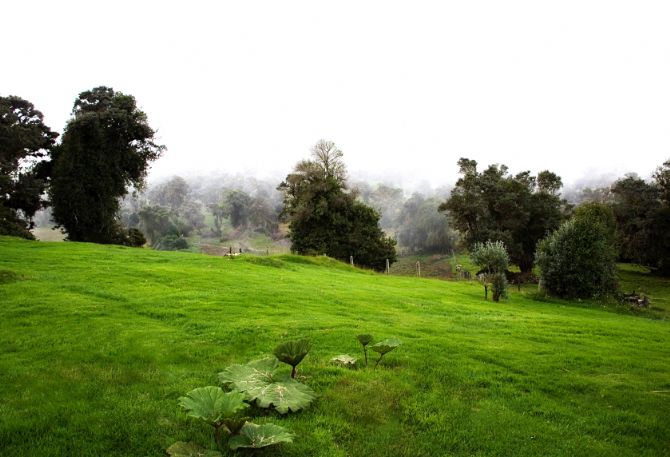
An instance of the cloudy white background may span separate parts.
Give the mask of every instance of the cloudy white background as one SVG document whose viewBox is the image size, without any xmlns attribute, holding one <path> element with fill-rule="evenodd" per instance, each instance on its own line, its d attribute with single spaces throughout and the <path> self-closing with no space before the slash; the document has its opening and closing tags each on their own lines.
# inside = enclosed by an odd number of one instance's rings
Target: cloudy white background
<svg viewBox="0 0 670 457">
<path fill-rule="evenodd" d="M 18 95 L 36 104 L 53 130 L 62 131 L 77 93 L 103 84 L 135 96 L 168 150 L 152 167 L 152 177 L 216 170 L 262 175 L 287 173 L 319 138 L 332 139 L 343 151 L 350 171 L 376 177 L 386 174 L 408 181 L 426 180 L 436 186 L 456 179 L 458 157 L 475 158 L 482 164 L 506 162 L 512 171 L 551 169 L 570 183 L 589 176 L 632 171 L 646 177 L 670 155 L 670 2 L 664 1 L 329 1 L 179 1 L 4 1 L 0 7 L 2 22 L 0 95 Z"/>
</svg>

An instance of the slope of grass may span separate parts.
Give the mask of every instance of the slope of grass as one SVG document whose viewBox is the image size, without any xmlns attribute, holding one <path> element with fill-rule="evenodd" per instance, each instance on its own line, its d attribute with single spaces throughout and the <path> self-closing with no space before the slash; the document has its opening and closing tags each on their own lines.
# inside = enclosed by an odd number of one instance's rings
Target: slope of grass
<svg viewBox="0 0 670 457">
<path fill-rule="evenodd" d="M 266 356 L 280 340 L 308 337 L 314 347 L 299 369 L 304 381 L 321 395 L 309 409 L 283 418 L 271 413 L 258 419 L 286 426 L 298 435 L 294 443 L 258 455 L 315 456 L 666 456 L 670 437 L 670 325 L 667 320 L 604 312 L 596 305 L 532 300 L 522 294 L 513 294 L 507 303 L 483 302 L 479 284 L 378 275 L 327 259 L 289 256 L 225 258 L 86 244 L 30 242 L 0 237 L 0 454 L 4 456 L 161 456 L 175 440 L 195 440 L 213 447 L 209 430 L 179 412 L 177 398 L 193 388 L 217 383 L 216 373 L 231 364 Z M 363 357 L 354 335 L 365 332 L 380 338 L 395 336 L 403 341 L 401 348 L 387 355 L 378 369 L 349 370 L 329 365 L 329 358 L 342 352 Z"/>
</svg>

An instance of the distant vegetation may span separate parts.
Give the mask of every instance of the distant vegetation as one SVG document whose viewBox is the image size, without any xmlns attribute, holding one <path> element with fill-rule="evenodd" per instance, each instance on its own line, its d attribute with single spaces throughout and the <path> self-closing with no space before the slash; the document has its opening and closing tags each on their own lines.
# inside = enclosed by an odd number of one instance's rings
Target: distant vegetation
<svg viewBox="0 0 670 457">
<path fill-rule="evenodd" d="M 323 254 L 382 272 L 401 255 L 452 255 L 472 250 L 477 243 L 503 242 L 512 264 L 521 271 L 514 281 L 531 280 L 539 273 L 548 292 L 569 296 L 610 293 L 616 289 L 615 281 L 601 281 L 581 267 L 580 258 L 616 259 L 640 264 L 659 274 L 670 275 L 670 160 L 658 168 L 649 182 L 631 174 L 602 187 L 567 190 L 563 199 L 561 178 L 550 171 L 510 173 L 505 165 L 492 164 L 480 171 L 477 161 L 463 157 L 458 161 L 461 177 L 450 191 L 426 196 L 384 184 L 349 183 L 342 153 L 331 141 L 320 140 L 313 148 L 309 159 L 299 162 L 281 183 L 259 181 L 249 177 L 175 177 L 148 187 L 144 181 L 149 164 L 160 157 L 165 147 L 159 144 L 145 114 L 138 109 L 134 97 L 103 86 L 79 94 L 61 139 L 43 123 L 42 114 L 29 102 L 18 97 L 0 97 L 0 233 L 31 238 L 37 221 L 41 226 L 55 224 L 66 239 L 133 246 L 149 245 L 158 250 L 198 250 L 215 254 L 269 253 L 271 247 L 303 254 Z M 614 215 L 610 241 L 587 253 L 576 243 L 581 222 L 567 223 L 582 204 L 591 202 L 606 205 Z M 564 285 L 585 281 L 590 284 L 568 293 L 564 286 L 553 288 L 557 274 Z M 559 269 L 558 246 L 575 246 L 574 250 L 562 250 Z M 536 258 L 545 262 L 539 270 L 533 270 Z"/>
</svg>

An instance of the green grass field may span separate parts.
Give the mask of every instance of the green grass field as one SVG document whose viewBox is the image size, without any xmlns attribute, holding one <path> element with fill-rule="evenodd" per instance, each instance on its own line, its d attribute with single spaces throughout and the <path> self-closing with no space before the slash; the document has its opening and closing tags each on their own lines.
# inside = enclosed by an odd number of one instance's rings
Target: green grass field
<svg viewBox="0 0 670 457">
<path fill-rule="evenodd" d="M 512 293 L 507 303 L 486 302 L 477 282 L 456 282 L 374 274 L 324 258 L 285 256 L 228 258 L 87 244 L 32 242 L 0 237 L 0 456 L 165 456 L 165 449 L 176 440 L 192 440 L 214 447 L 210 431 L 180 411 L 177 399 L 195 387 L 217 384 L 217 373 L 230 364 L 266 356 L 280 340 L 308 337 L 314 347 L 299 369 L 304 381 L 320 395 L 306 411 L 282 417 L 270 412 L 256 421 L 281 424 L 297 434 L 295 442 L 256 455 L 281 456 L 667 456 L 670 449 L 670 323 L 667 318 L 669 286 L 632 267 L 623 270 L 622 283 L 644 284 L 656 311 L 635 313 L 596 303 L 533 299 L 529 292 Z M 387 356 L 378 370 L 333 367 L 328 359 L 340 353 L 362 356 L 354 335 L 365 332 L 378 338 L 398 337 L 404 345 Z"/>
</svg>

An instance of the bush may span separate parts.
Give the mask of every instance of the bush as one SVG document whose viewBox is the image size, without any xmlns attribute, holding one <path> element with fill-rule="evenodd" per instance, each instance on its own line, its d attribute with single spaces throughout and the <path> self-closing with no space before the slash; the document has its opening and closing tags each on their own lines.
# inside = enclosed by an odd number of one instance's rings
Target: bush
<svg viewBox="0 0 670 457">
<path fill-rule="evenodd" d="M 188 243 L 186 239 L 176 235 L 170 234 L 160 238 L 155 244 L 154 242 L 153 248 L 157 250 L 177 250 L 186 249 L 189 247 Z"/>
<path fill-rule="evenodd" d="M 613 216 L 611 210 L 596 208 L 597 204 L 589 204 L 589 208 L 579 208 L 573 219 L 563 224 L 554 232 L 539 243 L 536 255 L 536 262 L 541 272 L 541 284 L 548 293 L 564 298 L 590 298 L 596 296 L 603 296 L 613 293 L 617 288 L 615 272 L 616 251 L 613 237 L 612 222 Z"/>
<path fill-rule="evenodd" d="M 507 298 L 507 284 L 506 273 L 509 263 L 509 257 L 504 243 L 500 241 L 493 242 L 488 240 L 486 243 L 475 243 L 471 256 L 472 262 L 481 268 L 480 279 L 485 288 L 485 298 L 487 297 L 489 285 L 491 287 L 493 300 L 497 302 L 501 298 Z"/>
<path fill-rule="evenodd" d="M 140 230 L 135 228 L 130 228 L 127 232 L 124 244 L 131 247 L 141 247 L 147 243 L 147 241 L 144 235 Z"/>
</svg>

